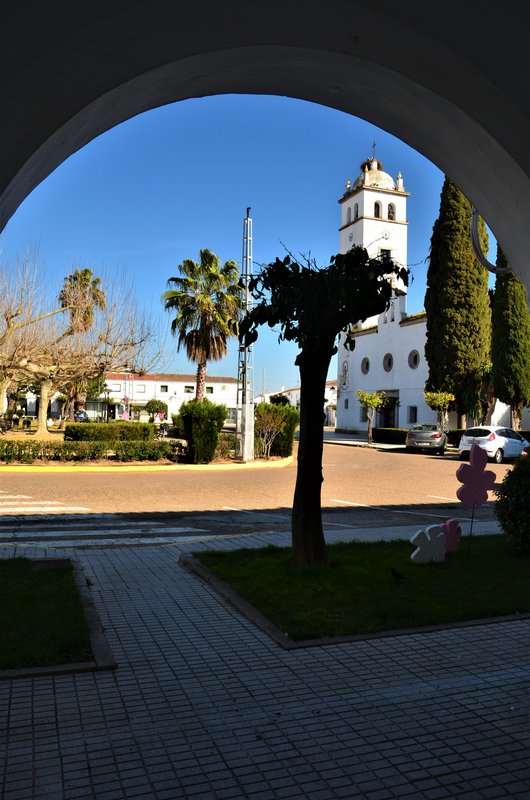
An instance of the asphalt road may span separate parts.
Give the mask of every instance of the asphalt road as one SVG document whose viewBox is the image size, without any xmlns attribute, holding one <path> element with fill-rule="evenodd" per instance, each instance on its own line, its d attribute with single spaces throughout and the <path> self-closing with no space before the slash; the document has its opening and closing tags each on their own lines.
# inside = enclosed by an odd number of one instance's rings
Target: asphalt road
<svg viewBox="0 0 530 800">
<path fill-rule="evenodd" d="M 23 515 L 33 516 L 56 514 L 73 518 L 77 515 L 117 515 L 124 521 L 155 521 L 228 533 L 288 530 L 296 472 L 296 462 L 289 466 L 278 468 L 256 468 L 233 471 L 212 468 L 207 471 L 138 472 L 82 473 L 73 468 L 70 472 L 15 473 L 2 470 L 0 474 L 0 514 L 6 524 Z M 456 451 L 443 457 L 419 453 L 409 454 L 402 449 L 382 450 L 339 444 L 324 444 L 322 502 L 324 522 L 334 526 L 392 526 L 434 523 L 450 516 L 469 517 L 469 511 L 461 506 L 455 496 L 459 484 L 454 474 L 460 463 Z M 475 515 L 476 520 L 493 519 L 492 500 Z M 498 483 L 511 466 L 492 464 L 489 468 L 496 472 Z"/>
</svg>

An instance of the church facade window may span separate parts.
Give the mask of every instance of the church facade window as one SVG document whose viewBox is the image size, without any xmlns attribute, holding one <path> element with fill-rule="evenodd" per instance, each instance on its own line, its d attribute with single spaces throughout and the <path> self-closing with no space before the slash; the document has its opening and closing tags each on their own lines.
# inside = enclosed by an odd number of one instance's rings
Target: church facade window
<svg viewBox="0 0 530 800">
<path fill-rule="evenodd" d="M 374 207 L 374 217 L 377 218 L 381 218 L 381 206 L 380 202 L 375 202 Z"/>
<path fill-rule="evenodd" d="M 395 207 L 393 203 L 388 204 L 388 210 L 387 215 L 389 220 L 395 220 L 396 216 Z"/>
<path fill-rule="evenodd" d="M 390 372 L 392 370 L 393 366 L 393 357 L 391 353 L 386 353 L 383 359 L 383 367 L 386 372 Z"/>
<path fill-rule="evenodd" d="M 349 224 L 351 221 L 351 209 L 349 206 L 346 211 L 346 224 Z"/>
<path fill-rule="evenodd" d="M 358 219 L 359 215 L 359 208 L 358 203 L 355 203 L 354 210 L 354 218 L 355 220 Z"/>
</svg>

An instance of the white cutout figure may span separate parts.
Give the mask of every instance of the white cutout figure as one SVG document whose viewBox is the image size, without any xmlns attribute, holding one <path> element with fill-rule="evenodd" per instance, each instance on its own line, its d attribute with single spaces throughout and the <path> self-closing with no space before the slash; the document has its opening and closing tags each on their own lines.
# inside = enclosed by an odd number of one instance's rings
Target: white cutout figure
<svg viewBox="0 0 530 800">
<path fill-rule="evenodd" d="M 410 542 L 418 548 L 411 554 L 411 560 L 417 564 L 426 564 L 432 561 L 437 562 L 442 562 L 445 560 L 446 548 L 446 535 L 439 525 L 432 525 L 423 530 L 419 531 L 411 537 Z"/>
</svg>

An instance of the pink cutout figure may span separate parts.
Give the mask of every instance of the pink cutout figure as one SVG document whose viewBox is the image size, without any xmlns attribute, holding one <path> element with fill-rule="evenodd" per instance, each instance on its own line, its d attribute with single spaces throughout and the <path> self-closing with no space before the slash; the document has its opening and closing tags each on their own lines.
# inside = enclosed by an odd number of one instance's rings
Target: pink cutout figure
<svg viewBox="0 0 530 800">
<path fill-rule="evenodd" d="M 461 528 L 458 520 L 453 518 L 441 524 L 441 529 L 445 532 L 446 552 L 450 554 L 456 554 L 459 550 L 461 539 Z"/>
<path fill-rule="evenodd" d="M 488 458 L 486 451 L 475 444 L 471 446 L 470 455 L 470 465 L 464 464 L 460 465 L 456 472 L 456 477 L 464 485 L 456 491 L 457 498 L 467 507 L 480 506 L 487 502 L 488 498 L 488 490 L 492 489 L 495 483 L 496 475 L 493 471 L 485 470 Z"/>
</svg>

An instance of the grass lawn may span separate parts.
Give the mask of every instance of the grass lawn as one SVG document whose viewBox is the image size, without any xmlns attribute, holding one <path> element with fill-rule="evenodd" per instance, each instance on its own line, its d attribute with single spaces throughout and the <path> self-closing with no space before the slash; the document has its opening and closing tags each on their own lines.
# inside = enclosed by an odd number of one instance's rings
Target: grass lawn
<svg viewBox="0 0 530 800">
<path fill-rule="evenodd" d="M 74 578 L 72 566 L 35 568 L 28 559 L 17 558 L 0 561 L 0 669 L 16 669 L 92 660 L 89 631 L 79 591 Z"/>
<path fill-rule="evenodd" d="M 261 549 L 246 549 L 230 552 L 195 552 L 194 556 L 230 585 L 282 631 L 295 640 L 374 633 L 380 631 L 530 612 L 530 558 L 518 554 L 504 535 L 472 537 L 468 559 L 468 540 L 464 537 L 459 555 L 448 556 L 444 563 L 419 566 L 411 562 L 410 555 L 414 548 L 409 542 L 345 543 L 328 546 L 330 567 L 295 567 L 290 560 L 290 550 L 271 546 Z M 398 582 L 392 575 L 391 567 L 406 577 Z"/>
</svg>

